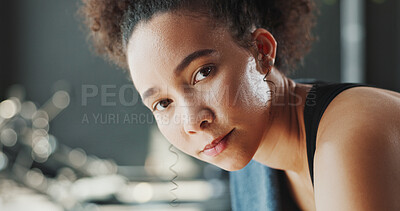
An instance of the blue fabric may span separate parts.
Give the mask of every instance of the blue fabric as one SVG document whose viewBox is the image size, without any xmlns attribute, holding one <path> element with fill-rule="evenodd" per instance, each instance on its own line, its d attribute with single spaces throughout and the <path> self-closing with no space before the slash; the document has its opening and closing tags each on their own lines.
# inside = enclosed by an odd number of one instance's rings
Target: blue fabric
<svg viewBox="0 0 400 211">
<path fill-rule="evenodd" d="M 298 209 L 289 193 L 287 191 L 288 189 L 285 182 L 285 175 L 283 171 L 270 168 L 254 160 L 252 160 L 247 166 L 242 169 L 237 171 L 229 172 L 230 176 L 230 188 L 232 209 L 239 211 L 269 211 L 292 210 L 298 210 Z"/>
</svg>

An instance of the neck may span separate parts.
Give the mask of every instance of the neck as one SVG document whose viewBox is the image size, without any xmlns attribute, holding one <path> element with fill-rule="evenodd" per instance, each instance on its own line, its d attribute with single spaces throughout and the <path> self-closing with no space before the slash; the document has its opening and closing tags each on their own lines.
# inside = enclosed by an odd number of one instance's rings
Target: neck
<svg viewBox="0 0 400 211">
<path fill-rule="evenodd" d="M 298 84 L 286 77 L 277 70 L 273 69 L 267 79 L 271 81 L 275 84 L 270 83 L 272 91 L 276 88 L 271 105 L 271 118 L 266 128 L 258 149 L 254 155 L 253 159 L 261 163 L 270 167 L 282 170 L 291 171 L 302 174 L 308 171 L 307 153 L 306 146 L 306 139 L 303 114 L 306 97 L 307 93 L 311 87 L 311 85 Z"/>
</svg>

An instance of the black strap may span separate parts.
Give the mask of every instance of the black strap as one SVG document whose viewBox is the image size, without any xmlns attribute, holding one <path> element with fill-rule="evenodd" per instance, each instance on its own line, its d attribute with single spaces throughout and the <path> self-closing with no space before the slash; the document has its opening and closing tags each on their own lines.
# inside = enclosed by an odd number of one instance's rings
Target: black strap
<svg viewBox="0 0 400 211">
<path fill-rule="evenodd" d="M 358 86 L 368 86 L 364 84 L 344 83 L 318 83 L 314 84 L 307 95 L 304 110 L 304 120 L 306 132 L 306 140 L 308 161 L 310 174 L 313 186 L 314 184 L 314 177 L 313 173 L 314 169 L 313 167 L 315 148 L 316 150 L 316 139 L 318 127 L 321 118 L 325 110 L 328 106 L 331 101 L 340 93 L 346 89 Z"/>
</svg>

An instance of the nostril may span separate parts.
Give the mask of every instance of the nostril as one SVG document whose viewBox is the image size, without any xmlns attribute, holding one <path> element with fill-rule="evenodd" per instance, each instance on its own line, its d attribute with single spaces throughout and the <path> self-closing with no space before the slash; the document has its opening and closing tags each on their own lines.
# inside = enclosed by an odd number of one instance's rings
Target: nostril
<svg viewBox="0 0 400 211">
<path fill-rule="evenodd" d="M 200 125 L 201 128 L 205 128 L 207 126 L 208 122 L 207 120 L 203 120 Z"/>
<path fill-rule="evenodd" d="M 184 129 L 186 133 L 191 135 L 196 134 L 211 126 L 211 125 L 214 121 L 214 115 L 211 111 L 207 109 L 204 109 L 196 113 L 195 115 L 187 115 L 188 121 L 183 124 L 183 129 Z"/>
</svg>

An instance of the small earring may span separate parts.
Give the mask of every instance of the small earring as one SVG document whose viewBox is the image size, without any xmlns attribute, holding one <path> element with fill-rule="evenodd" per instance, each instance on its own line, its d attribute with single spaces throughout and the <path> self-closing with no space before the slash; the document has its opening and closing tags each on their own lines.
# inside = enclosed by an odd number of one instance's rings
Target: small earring
<svg viewBox="0 0 400 211">
<path fill-rule="evenodd" d="M 268 73 L 266 74 L 265 75 L 263 79 L 264 82 L 267 82 L 267 79 Z"/>
<path fill-rule="evenodd" d="M 265 59 L 266 61 L 262 63 L 262 64 L 266 63 L 267 64 L 262 66 L 266 66 L 267 71 L 264 77 L 263 76 L 263 81 L 270 85 L 268 86 L 272 86 L 275 88 L 272 90 L 270 90 L 267 92 L 271 99 L 272 101 L 275 97 L 276 90 L 276 86 L 275 83 L 271 80 L 267 79 L 268 76 L 271 72 L 274 65 L 274 59 L 272 58 L 268 55 L 266 59 Z"/>
<path fill-rule="evenodd" d="M 263 80 L 266 81 L 267 81 L 266 78 L 269 74 L 271 71 L 274 64 L 274 59 L 270 57 L 272 56 L 266 55 L 264 53 L 264 55 L 260 53 L 258 56 L 259 61 L 261 62 L 261 66 L 266 69 L 267 69 L 267 71 Z"/>
</svg>

